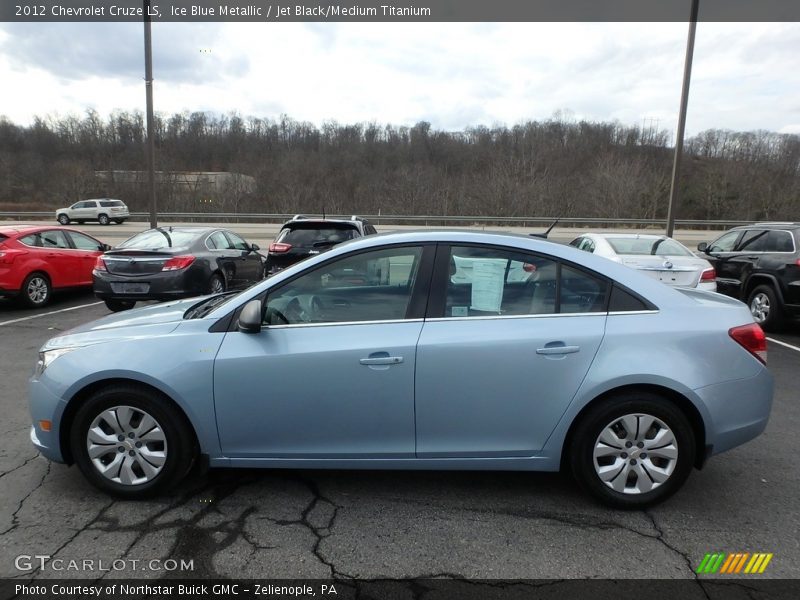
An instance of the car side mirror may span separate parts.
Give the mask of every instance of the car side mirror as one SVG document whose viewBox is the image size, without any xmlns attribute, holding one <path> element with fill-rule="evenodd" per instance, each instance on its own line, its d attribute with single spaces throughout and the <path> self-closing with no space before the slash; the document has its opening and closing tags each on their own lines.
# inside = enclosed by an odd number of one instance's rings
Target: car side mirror
<svg viewBox="0 0 800 600">
<path fill-rule="evenodd" d="M 697 246 L 697 250 L 701 252 L 708 253 L 708 244 L 705 242 L 700 242 Z"/>
<path fill-rule="evenodd" d="M 238 323 L 238 330 L 243 333 L 253 334 L 261 332 L 262 320 L 262 302 L 259 300 L 252 300 L 244 306 L 239 316 Z"/>
<path fill-rule="evenodd" d="M 104 243 L 99 245 L 99 250 L 103 251 L 107 251 L 112 249 L 111 245 Z"/>
<path fill-rule="evenodd" d="M 256 245 L 258 244 L 253 243 L 250 247 L 251 247 L 251 251 L 255 252 L 259 250 L 260 250 L 260 246 Z"/>
</svg>

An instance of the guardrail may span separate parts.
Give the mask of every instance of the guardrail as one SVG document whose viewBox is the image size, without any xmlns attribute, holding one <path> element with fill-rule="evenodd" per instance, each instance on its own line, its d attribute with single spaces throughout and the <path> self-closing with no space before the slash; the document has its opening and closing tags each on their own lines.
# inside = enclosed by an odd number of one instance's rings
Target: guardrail
<svg viewBox="0 0 800 600">
<path fill-rule="evenodd" d="M 358 215 L 377 224 L 396 224 L 453 225 L 500 224 L 526 227 L 530 225 L 550 225 L 557 217 L 491 216 L 478 215 L 472 216 L 440 215 L 399 215 L 379 214 L 377 215 Z M 158 214 L 159 220 L 186 222 L 282 222 L 292 218 L 294 214 L 252 213 L 171 212 L 162 212 Z M 558 219 L 561 226 L 643 226 L 663 229 L 666 225 L 666 219 L 606 218 L 599 217 L 563 217 Z M 724 229 L 734 226 L 752 223 L 754 221 L 730 220 L 683 220 L 679 219 L 674 222 L 679 227 L 693 229 Z M 26 211 L 19 212 L 8 211 L 0 213 L 0 220 L 54 220 L 54 211 Z M 130 215 L 130 220 L 149 221 L 149 213 L 135 212 Z M 327 218 L 349 218 L 349 215 L 327 215 Z"/>
</svg>

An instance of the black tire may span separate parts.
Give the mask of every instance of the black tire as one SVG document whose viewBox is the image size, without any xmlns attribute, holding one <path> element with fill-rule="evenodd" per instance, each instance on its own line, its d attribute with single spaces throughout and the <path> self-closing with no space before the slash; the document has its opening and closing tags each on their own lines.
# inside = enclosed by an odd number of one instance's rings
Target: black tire
<svg viewBox="0 0 800 600">
<path fill-rule="evenodd" d="M 766 331 L 777 331 L 783 328 L 784 322 L 784 315 L 774 288 L 768 285 L 761 285 L 754 288 L 750 294 L 747 303 L 755 321 Z"/>
<path fill-rule="evenodd" d="M 114 219 L 114 221 L 115 223 L 120 225 L 124 223 L 125 219 Z"/>
<path fill-rule="evenodd" d="M 620 509 L 641 509 L 663 501 L 676 492 L 688 478 L 695 461 L 696 442 L 692 427 L 684 413 L 669 400 L 654 393 L 630 391 L 612 397 L 591 408 L 581 419 L 572 433 L 569 453 L 570 467 L 580 486 L 603 504 Z M 670 461 L 655 456 L 647 457 L 647 448 L 627 447 L 624 438 L 619 438 L 620 447 L 618 457 L 614 446 L 604 445 L 605 449 L 611 448 L 614 454 L 598 459 L 598 467 L 602 468 L 608 462 L 609 474 L 618 473 L 625 476 L 624 480 L 613 477 L 608 484 L 601 479 L 595 464 L 594 447 L 601 442 L 600 435 L 620 418 L 628 415 L 640 415 L 654 417 L 671 430 L 677 451 L 677 458 Z M 638 472 L 645 472 L 649 479 L 643 480 L 642 487 L 653 486 L 649 491 L 638 491 Z M 656 468 L 670 469 L 671 463 L 671 471 L 663 482 L 657 483 Z M 618 491 L 608 486 L 616 483 L 624 487 L 624 491 Z M 654 432 L 657 424 L 647 431 Z M 637 428 L 642 420 L 636 419 Z M 617 461 L 620 465 L 617 472 Z"/>
<path fill-rule="evenodd" d="M 98 221 L 100 225 L 106 226 L 110 224 L 110 220 L 107 214 L 99 214 L 98 217 Z"/>
<path fill-rule="evenodd" d="M 79 225 L 83 225 L 85 222 L 85 220 L 78 220 L 76 221 Z"/>
<path fill-rule="evenodd" d="M 30 307 L 36 308 L 44 306 L 49 303 L 52 293 L 52 286 L 48 276 L 41 272 L 33 272 L 26 277 L 21 288 L 19 298 L 24 304 Z"/>
<path fill-rule="evenodd" d="M 131 309 L 136 305 L 136 301 L 130 300 L 126 300 L 108 299 L 104 301 L 107 307 L 107 308 L 113 312 L 118 312 Z"/>
<path fill-rule="evenodd" d="M 70 224 L 71 221 L 68 215 L 64 213 L 62 213 L 58 215 L 57 220 L 60 224 L 65 226 Z"/>
<path fill-rule="evenodd" d="M 218 273 L 214 273 L 209 280 L 207 289 L 207 293 L 211 294 L 220 293 L 226 291 L 227 289 L 226 281 L 222 275 Z"/>
<path fill-rule="evenodd" d="M 89 482 L 101 490 L 124 499 L 137 499 L 150 497 L 164 491 L 178 483 L 190 469 L 195 455 L 195 437 L 186 419 L 168 399 L 153 390 L 133 384 L 117 384 L 96 391 L 79 408 L 68 434 L 73 459 Z M 155 434 L 164 438 L 164 443 L 160 446 L 166 455 L 158 473 L 149 477 L 139 466 L 145 458 L 138 454 L 143 443 L 145 448 L 154 442 L 138 442 L 139 438 L 123 436 L 123 441 L 110 443 L 109 454 L 96 458 L 100 461 L 129 460 L 113 458 L 120 446 L 125 449 L 120 455 L 130 455 L 132 465 L 130 472 L 144 480 L 140 482 L 124 483 L 102 475 L 89 455 L 88 444 L 88 435 L 94 421 L 105 411 L 116 407 L 131 407 L 134 415 L 145 413 L 153 418 L 161 431 Z M 118 429 L 124 432 L 129 429 L 117 419 Z M 113 439 L 116 435 L 113 430 L 103 430 Z M 116 476 L 121 478 L 124 463 L 120 461 L 120 469 Z M 141 432 L 144 440 L 147 433 Z M 157 451 L 160 442 L 155 442 Z"/>
</svg>

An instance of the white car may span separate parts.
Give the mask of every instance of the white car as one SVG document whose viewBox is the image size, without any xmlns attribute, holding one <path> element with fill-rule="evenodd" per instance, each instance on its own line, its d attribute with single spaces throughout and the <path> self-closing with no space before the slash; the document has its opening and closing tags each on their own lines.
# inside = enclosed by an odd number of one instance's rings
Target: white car
<svg viewBox="0 0 800 600">
<path fill-rule="evenodd" d="M 79 201 L 66 208 L 61 208 L 56 211 L 56 220 L 62 225 L 68 225 L 74 221 L 81 225 L 87 221 L 96 221 L 103 225 L 109 225 L 111 221 L 121 225 L 130 215 L 128 208 L 121 200 L 104 198 Z"/>
<path fill-rule="evenodd" d="M 636 269 L 668 285 L 674 286 L 716 291 L 716 272 L 710 262 L 695 255 L 678 241 L 662 235 L 626 233 L 585 233 L 573 240 L 570 245 Z"/>
</svg>

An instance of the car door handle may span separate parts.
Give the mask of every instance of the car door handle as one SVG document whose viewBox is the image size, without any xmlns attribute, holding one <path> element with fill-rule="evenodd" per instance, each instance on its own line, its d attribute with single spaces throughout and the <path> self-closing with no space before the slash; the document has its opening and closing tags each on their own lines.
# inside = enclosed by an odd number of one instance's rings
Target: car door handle
<svg viewBox="0 0 800 600">
<path fill-rule="evenodd" d="M 404 359 L 402 356 L 380 356 L 378 357 L 373 357 L 363 358 L 359 360 L 360 364 L 369 366 L 374 365 L 390 365 L 402 363 Z"/>
<path fill-rule="evenodd" d="M 579 346 L 569 346 L 561 344 L 562 345 L 549 345 L 543 348 L 538 348 L 536 351 L 537 354 L 544 355 L 561 355 L 566 354 L 575 353 L 579 352 L 580 348 Z"/>
</svg>

